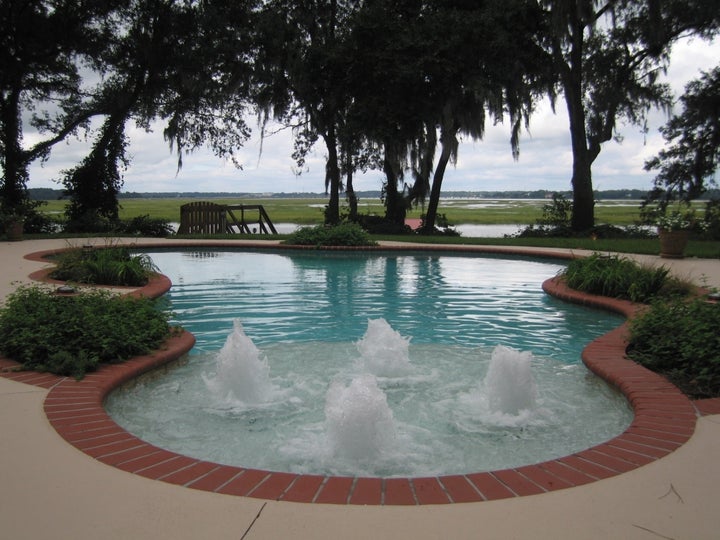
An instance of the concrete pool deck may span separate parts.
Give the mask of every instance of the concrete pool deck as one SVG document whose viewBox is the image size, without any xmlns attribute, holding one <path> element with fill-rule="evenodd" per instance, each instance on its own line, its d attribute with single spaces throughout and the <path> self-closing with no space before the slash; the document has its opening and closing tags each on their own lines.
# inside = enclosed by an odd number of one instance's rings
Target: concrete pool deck
<svg viewBox="0 0 720 540">
<path fill-rule="evenodd" d="M 53 428 L 43 410 L 47 389 L 0 378 L 0 538 L 25 538 L 235 538 L 694 538 L 717 538 L 720 506 L 717 483 L 720 478 L 720 415 L 701 417 L 690 440 L 669 455 L 632 471 L 585 485 L 542 494 L 493 501 L 405 507 L 309 504 L 272 501 L 193 490 L 129 474 L 95 460 L 71 446 Z M 41 240 L 0 244 L 0 299 L 10 292 L 31 273 L 48 265 L 24 259 L 27 253 L 68 247 L 65 240 Z M 720 260 L 661 260 L 656 257 L 640 257 L 644 262 L 664 264 L 677 274 L 709 287 L 720 287 Z M 148 243 L 187 245 L 188 241 L 161 241 Z M 561 250 L 537 250 L 546 254 Z"/>
</svg>

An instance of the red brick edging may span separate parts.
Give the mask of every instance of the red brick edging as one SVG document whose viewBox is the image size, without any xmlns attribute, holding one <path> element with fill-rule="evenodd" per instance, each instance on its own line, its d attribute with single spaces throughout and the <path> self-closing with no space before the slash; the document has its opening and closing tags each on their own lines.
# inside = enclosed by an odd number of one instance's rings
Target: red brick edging
<svg viewBox="0 0 720 540">
<path fill-rule="evenodd" d="M 423 478 L 353 478 L 273 472 L 222 465 L 181 455 L 149 444 L 122 429 L 106 413 L 102 403 L 109 392 L 128 380 L 180 357 L 192 348 L 195 338 L 187 331 L 169 339 L 164 349 L 120 364 L 105 366 L 80 381 L 48 374 L 6 371 L 16 363 L 0 358 L 0 370 L 3 377 L 50 389 L 44 407 L 48 420 L 66 441 L 101 462 L 138 475 L 201 490 L 266 499 L 311 503 L 408 505 L 474 502 L 535 494 L 582 485 L 627 472 L 667 455 L 687 441 L 693 433 L 697 416 L 693 403 L 664 378 L 625 358 L 627 323 L 589 343 L 583 352 L 583 360 L 592 371 L 621 390 L 629 399 L 635 414 L 633 422 L 624 433 L 600 445 L 563 457 L 536 464 L 496 471 Z M 632 318 L 639 308 L 630 302 L 583 294 L 566 288 L 560 279 L 555 278 L 545 282 L 542 287 L 547 293 L 568 301 L 611 310 Z M 720 400 L 707 400 L 698 410 L 717 411 Z M 136 293 L 155 297 L 163 287 L 153 284 L 149 290 L 142 289 Z M 515 255 L 538 256 L 529 250 Z"/>
</svg>

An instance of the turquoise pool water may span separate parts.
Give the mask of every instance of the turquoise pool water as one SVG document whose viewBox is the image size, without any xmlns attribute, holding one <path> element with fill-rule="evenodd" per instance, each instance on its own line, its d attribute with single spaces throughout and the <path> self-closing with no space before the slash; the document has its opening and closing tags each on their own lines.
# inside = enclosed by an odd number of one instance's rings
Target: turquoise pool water
<svg viewBox="0 0 720 540">
<path fill-rule="evenodd" d="M 156 264 L 174 283 L 168 297 L 176 320 L 199 339 L 187 363 L 163 377 L 141 381 L 110 396 L 107 410 L 124 428 L 159 446 L 204 459 L 246 467 L 307 473 L 382 476 L 417 476 L 489 470 L 537 462 L 587 448 L 621 433 L 632 419 L 625 399 L 587 371 L 580 361 L 581 349 L 590 341 L 621 323 L 620 316 L 567 304 L 543 294 L 540 283 L 558 273 L 564 265 L 542 260 L 419 253 L 398 253 L 226 251 L 201 250 L 149 252 Z M 490 375 L 494 355 L 515 357 L 532 369 L 532 380 L 516 371 L 509 382 L 494 382 Z M 533 399 L 518 410 L 493 409 L 492 393 L 499 387 Z M 232 356 L 244 356 L 249 347 L 255 349 L 252 371 L 238 371 Z M 380 349 L 393 351 L 390 357 L 369 359 L 360 342 L 380 343 Z M 263 391 L 248 397 L 235 388 L 250 380 Z M 367 336 L 370 320 L 388 323 L 382 335 Z M 242 332 L 232 331 L 236 320 Z"/>
<path fill-rule="evenodd" d="M 256 343 L 321 341 L 326 342 L 355 341 L 363 335 L 368 319 L 384 318 L 401 334 L 411 336 L 413 343 L 448 343 L 471 346 L 504 344 L 571 363 L 579 362 L 579 353 L 588 341 L 616 326 L 623 319 L 614 315 L 571 305 L 545 295 L 540 288 L 542 281 L 557 274 L 565 265 L 538 260 L 419 254 L 393 254 L 373 255 L 351 252 L 314 252 L 276 253 L 203 250 L 178 252 L 149 252 L 154 261 L 173 283 L 169 296 L 178 321 L 198 337 L 196 352 L 218 349 L 232 327 L 232 319 L 239 317 L 246 331 Z"/>
</svg>

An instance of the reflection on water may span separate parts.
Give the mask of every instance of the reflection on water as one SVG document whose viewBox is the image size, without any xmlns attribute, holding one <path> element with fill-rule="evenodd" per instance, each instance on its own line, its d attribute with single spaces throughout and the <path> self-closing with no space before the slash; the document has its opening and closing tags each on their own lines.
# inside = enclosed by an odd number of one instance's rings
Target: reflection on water
<svg viewBox="0 0 720 540">
<path fill-rule="evenodd" d="M 368 319 L 386 319 L 400 334 L 413 336 L 413 343 L 450 343 L 472 346 L 493 346 L 500 344 L 577 362 L 584 344 L 620 323 L 620 317 L 567 304 L 546 295 L 540 290 L 542 281 L 557 274 L 564 266 L 535 260 L 480 256 L 466 257 L 422 253 L 412 254 L 361 254 L 350 252 L 232 252 L 203 249 L 185 252 L 150 252 L 154 262 L 174 283 L 168 295 L 178 322 L 198 336 L 197 350 L 218 349 L 234 319 L 239 318 L 247 332 L 260 344 L 281 341 L 342 341 L 359 339 Z"/>
</svg>

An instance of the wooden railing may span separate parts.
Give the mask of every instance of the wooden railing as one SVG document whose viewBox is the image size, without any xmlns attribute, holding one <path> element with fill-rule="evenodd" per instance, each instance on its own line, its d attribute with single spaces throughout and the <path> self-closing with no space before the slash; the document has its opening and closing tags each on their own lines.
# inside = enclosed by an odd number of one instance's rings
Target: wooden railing
<svg viewBox="0 0 720 540">
<path fill-rule="evenodd" d="M 231 228 L 237 229 L 237 232 L 251 234 L 259 233 L 268 234 L 278 234 L 270 218 L 262 205 L 228 205 L 226 207 L 229 218 L 229 223 Z M 256 211 L 257 213 L 256 219 L 253 222 L 247 215 L 249 211 L 251 219 Z M 240 218 L 238 221 L 234 211 L 240 211 Z M 257 224 L 257 229 L 253 228 L 249 226 Z"/>
<path fill-rule="evenodd" d="M 185 204 L 181 206 L 180 226 L 177 234 L 278 234 L 266 211 L 262 205 L 221 205 L 211 202 L 200 201 Z"/>
</svg>

